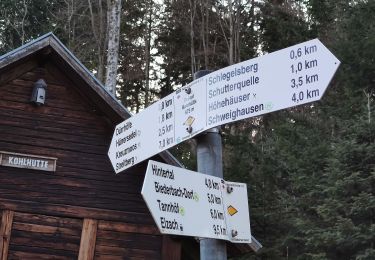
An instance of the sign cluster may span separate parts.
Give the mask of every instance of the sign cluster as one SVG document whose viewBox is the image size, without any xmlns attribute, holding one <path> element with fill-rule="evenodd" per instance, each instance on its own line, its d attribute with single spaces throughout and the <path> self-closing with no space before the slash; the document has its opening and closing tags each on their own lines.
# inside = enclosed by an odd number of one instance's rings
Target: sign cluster
<svg viewBox="0 0 375 260">
<path fill-rule="evenodd" d="M 130 118 L 116 126 L 108 154 L 116 174 L 158 153 L 213 127 L 282 109 L 315 101 L 321 98 L 340 63 L 332 54 L 319 40 L 315 39 L 266 55 L 239 63 L 216 71 L 192 82 L 153 104 L 135 116 Z"/>
<path fill-rule="evenodd" d="M 150 160 L 148 166 L 142 190 L 142 195 L 161 233 L 190 236 L 194 236 L 227 240 L 236 243 L 251 243 L 251 238 L 247 192 L 246 184 L 240 183 L 228 182 L 218 177 L 210 176 Z"/>
<path fill-rule="evenodd" d="M 211 73 L 192 82 L 148 107 L 140 113 L 117 125 L 111 143 L 108 154 L 116 174 L 152 156 L 213 127 L 294 106 L 304 104 L 318 100 L 322 97 L 340 62 L 319 40 L 315 39 L 266 55 L 230 66 Z M 251 243 L 251 237 L 246 184 L 226 181 L 220 178 L 206 175 L 150 160 L 148 166 L 142 190 L 142 195 L 161 233 L 168 234 L 202 237 L 227 240 L 236 243 Z"/>
</svg>

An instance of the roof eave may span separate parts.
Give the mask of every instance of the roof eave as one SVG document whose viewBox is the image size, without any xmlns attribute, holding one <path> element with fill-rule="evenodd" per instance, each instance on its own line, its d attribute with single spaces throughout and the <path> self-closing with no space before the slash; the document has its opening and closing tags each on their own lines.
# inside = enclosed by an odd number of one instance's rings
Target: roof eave
<svg viewBox="0 0 375 260">
<path fill-rule="evenodd" d="M 125 107 L 110 93 L 106 90 L 104 86 L 77 58 L 52 32 L 50 32 L 17 48 L 1 56 L 0 57 L 0 71 L 11 65 L 36 53 L 40 52 L 49 47 L 70 67 L 84 80 L 87 85 L 91 87 L 100 98 L 104 100 L 115 113 L 123 120 L 129 118 L 133 114 Z M 178 166 L 183 167 L 183 165 L 168 151 L 159 152 L 159 156 L 168 163 Z"/>
</svg>

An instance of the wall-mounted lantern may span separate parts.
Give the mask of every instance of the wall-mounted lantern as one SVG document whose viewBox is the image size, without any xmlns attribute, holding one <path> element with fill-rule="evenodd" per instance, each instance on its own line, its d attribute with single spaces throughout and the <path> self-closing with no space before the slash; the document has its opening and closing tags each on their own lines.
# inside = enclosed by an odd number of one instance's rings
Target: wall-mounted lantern
<svg viewBox="0 0 375 260">
<path fill-rule="evenodd" d="M 47 86 L 46 82 L 42 79 L 38 79 L 34 84 L 34 85 L 31 98 L 31 102 L 36 105 L 39 106 L 44 105 L 46 97 L 46 92 Z"/>
</svg>

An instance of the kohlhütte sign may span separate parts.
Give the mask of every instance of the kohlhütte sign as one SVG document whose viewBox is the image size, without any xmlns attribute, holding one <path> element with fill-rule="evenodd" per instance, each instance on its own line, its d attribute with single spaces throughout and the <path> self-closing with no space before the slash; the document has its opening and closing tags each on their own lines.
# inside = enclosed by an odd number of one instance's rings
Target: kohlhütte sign
<svg viewBox="0 0 375 260">
<path fill-rule="evenodd" d="M 56 164 L 57 158 L 25 154 L 8 152 L 0 151 L 0 165 L 3 166 L 29 169 L 47 171 L 56 171 Z"/>
</svg>

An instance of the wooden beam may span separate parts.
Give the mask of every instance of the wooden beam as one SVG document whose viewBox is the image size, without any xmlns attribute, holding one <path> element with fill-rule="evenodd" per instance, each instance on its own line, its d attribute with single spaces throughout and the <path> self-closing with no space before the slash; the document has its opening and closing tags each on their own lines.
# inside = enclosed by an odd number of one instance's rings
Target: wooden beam
<svg viewBox="0 0 375 260">
<path fill-rule="evenodd" d="M 82 207 L 63 204 L 45 203 L 21 200 L 17 200 L 5 199 L 0 197 L 0 209 L 8 209 L 27 213 L 38 214 L 51 215 L 52 211 L 55 216 L 75 218 L 92 218 L 104 220 L 140 224 L 145 224 L 150 225 L 154 223 L 153 219 L 149 215 L 149 214 L 137 212 L 132 212 L 116 210 L 111 210 L 96 208 Z"/>
<path fill-rule="evenodd" d="M 164 235 L 163 237 L 162 250 L 162 259 L 165 260 L 177 260 L 181 259 L 181 243 L 180 241 L 176 239 L 172 239 L 171 236 Z"/>
<path fill-rule="evenodd" d="M 159 235 L 160 233 L 156 226 L 154 225 L 138 224 L 128 223 L 118 222 L 99 220 L 98 225 L 99 230 L 106 230 L 124 233 L 149 234 L 147 235 Z"/>
<path fill-rule="evenodd" d="M 93 219 L 84 219 L 81 238 L 79 253 L 78 260 L 91 260 L 94 258 L 95 252 L 96 235 L 97 231 L 98 221 Z"/>
<path fill-rule="evenodd" d="M 12 64 L 25 62 L 24 61 L 25 58 L 26 60 L 28 56 L 33 55 L 36 53 L 49 45 L 49 39 L 51 34 L 47 34 L 37 39 L 14 50 L 4 55 L 0 61 L 0 70 Z"/>
<path fill-rule="evenodd" d="M 4 210 L 2 216 L 0 226 L 0 259 L 5 260 L 7 260 L 8 254 L 9 245 L 11 233 L 13 218 L 14 212 L 9 210 Z"/>
</svg>

